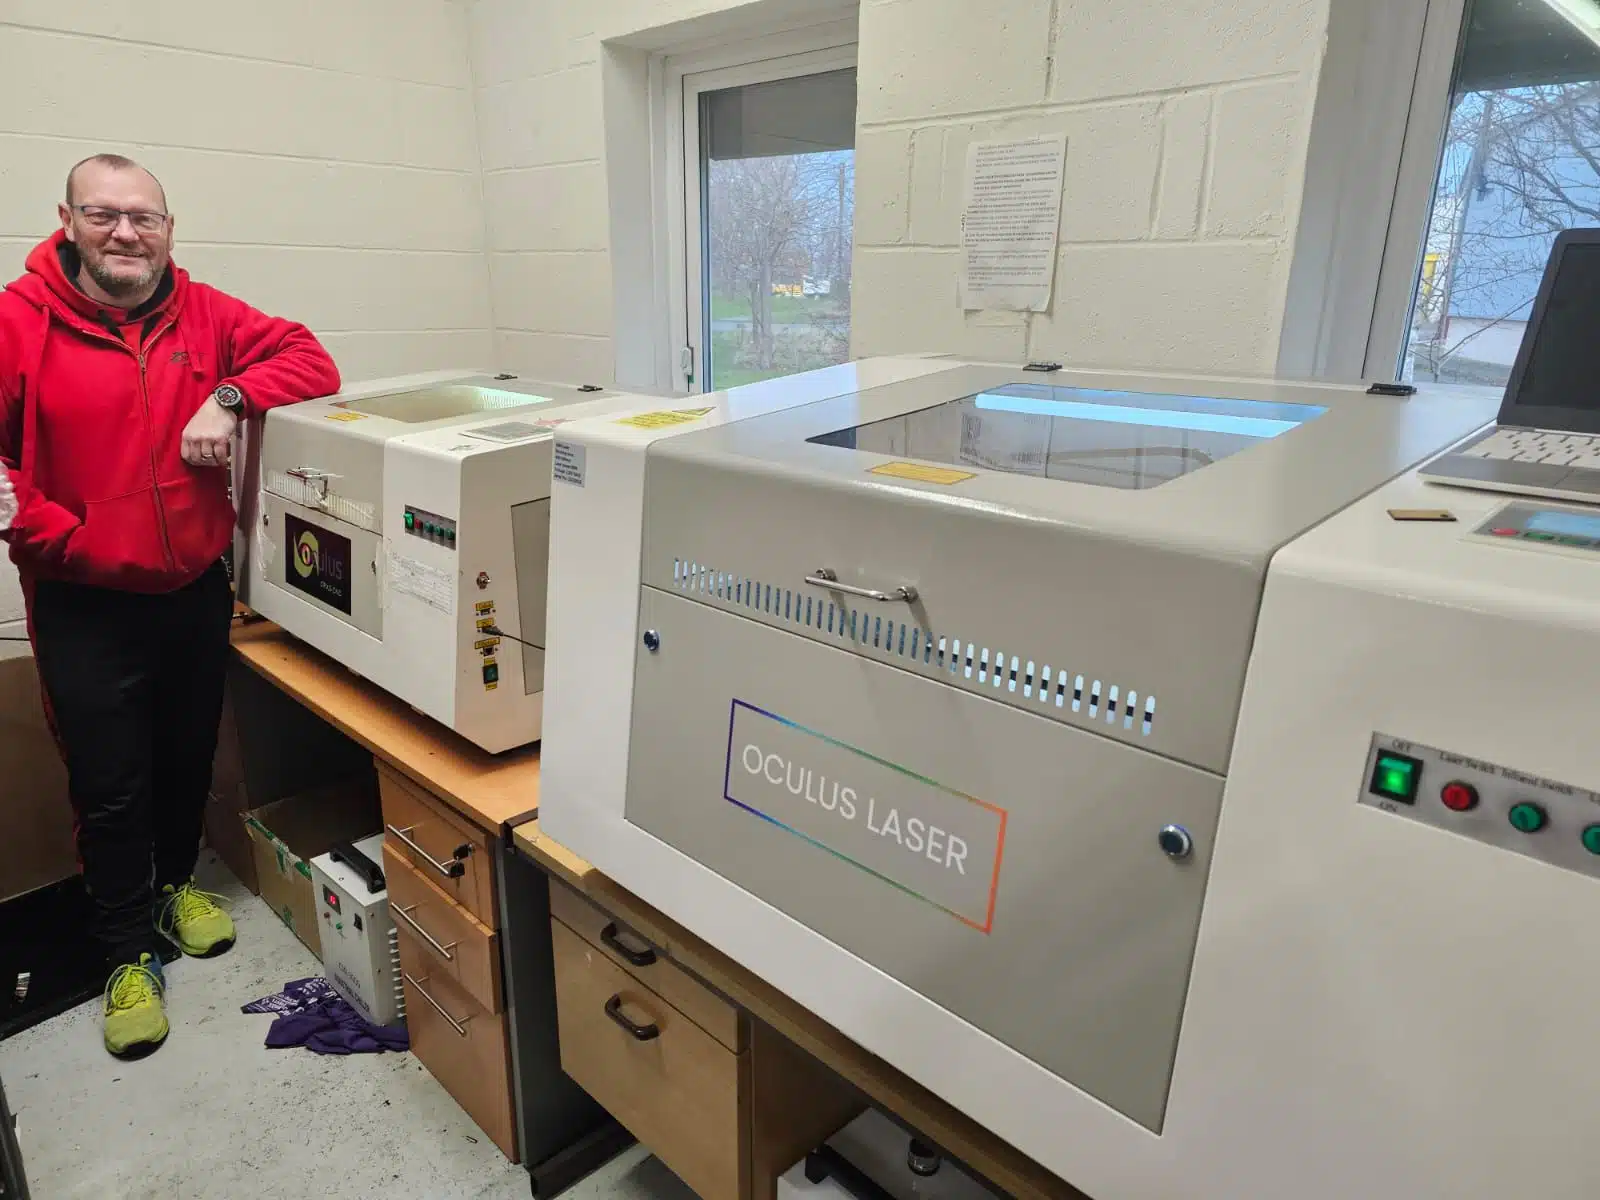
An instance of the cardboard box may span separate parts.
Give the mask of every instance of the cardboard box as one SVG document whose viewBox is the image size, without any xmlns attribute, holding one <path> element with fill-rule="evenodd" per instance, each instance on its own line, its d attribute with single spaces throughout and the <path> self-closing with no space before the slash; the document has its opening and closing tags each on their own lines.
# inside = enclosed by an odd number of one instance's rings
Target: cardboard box
<svg viewBox="0 0 1600 1200">
<path fill-rule="evenodd" d="M 0 901 L 55 883 L 76 873 L 77 867 L 72 811 L 68 793 L 66 771 L 44 716 L 40 687 L 33 659 L 22 645 L 20 654 L 0 657 Z"/>
<path fill-rule="evenodd" d="M 253 893 L 260 890 L 254 850 L 241 816 L 269 804 L 316 788 L 372 776 L 372 756 L 349 738 L 240 662 L 234 662 L 230 668 L 205 820 L 206 842 Z"/>
<path fill-rule="evenodd" d="M 251 844 L 259 894 L 314 953 L 321 957 L 317 899 L 311 876 L 310 860 L 341 842 L 353 842 L 382 831 L 382 820 L 375 780 L 367 780 L 325 788 L 280 800 L 244 814 L 242 822 Z"/>
<path fill-rule="evenodd" d="M 248 811 L 241 795 L 236 791 L 233 799 L 213 793 L 208 798 L 205 808 L 203 822 L 206 846 L 213 850 L 233 874 L 253 893 L 260 893 L 253 846 L 241 817 Z"/>
</svg>

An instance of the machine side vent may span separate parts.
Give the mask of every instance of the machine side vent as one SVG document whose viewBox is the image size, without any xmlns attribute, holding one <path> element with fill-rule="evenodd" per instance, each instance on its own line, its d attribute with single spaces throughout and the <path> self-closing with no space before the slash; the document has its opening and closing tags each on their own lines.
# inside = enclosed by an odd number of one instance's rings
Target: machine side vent
<svg viewBox="0 0 1600 1200">
<path fill-rule="evenodd" d="M 677 558 L 673 565 L 673 589 L 730 608 L 760 614 L 774 623 L 800 626 L 812 634 L 856 644 L 918 669 L 922 674 L 954 676 L 964 683 L 996 692 L 1018 707 L 1069 711 L 1079 718 L 1151 736 L 1156 712 L 1156 697 L 1121 684 L 1111 683 L 997 648 L 933 632 L 889 616 L 834 603 L 814 592 L 801 592 L 713 568 L 693 560 Z"/>
</svg>

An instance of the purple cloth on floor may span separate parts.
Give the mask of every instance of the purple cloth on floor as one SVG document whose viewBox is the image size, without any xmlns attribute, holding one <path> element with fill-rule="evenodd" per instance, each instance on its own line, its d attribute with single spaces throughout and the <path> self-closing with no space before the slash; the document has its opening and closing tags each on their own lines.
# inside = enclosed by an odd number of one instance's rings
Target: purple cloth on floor
<svg viewBox="0 0 1600 1200">
<path fill-rule="evenodd" d="M 266 997 L 243 1007 L 244 1012 L 277 1014 L 266 1036 L 265 1045 L 269 1048 L 305 1047 L 319 1054 L 379 1053 L 385 1051 L 405 1051 L 409 1049 L 409 1035 L 404 1025 L 379 1026 L 369 1023 L 322 978 L 293 981 L 278 996 Z"/>
<path fill-rule="evenodd" d="M 298 1011 L 314 1003 L 336 996 L 336 991 L 328 980 L 322 977 L 311 977 L 289 982 L 280 993 L 265 997 L 243 1006 L 241 1012 L 255 1014 L 280 1014 Z"/>
</svg>

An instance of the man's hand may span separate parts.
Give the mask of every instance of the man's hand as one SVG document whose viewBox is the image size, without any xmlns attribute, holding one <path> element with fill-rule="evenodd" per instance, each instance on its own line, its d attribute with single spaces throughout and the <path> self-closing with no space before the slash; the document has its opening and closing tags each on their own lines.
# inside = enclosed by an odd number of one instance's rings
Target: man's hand
<svg viewBox="0 0 1600 1200">
<path fill-rule="evenodd" d="M 220 406 L 214 398 L 209 397 L 191 419 L 182 434 L 181 452 L 184 462 L 197 467 L 226 466 L 230 463 L 231 440 L 238 423 L 238 418 Z"/>
</svg>

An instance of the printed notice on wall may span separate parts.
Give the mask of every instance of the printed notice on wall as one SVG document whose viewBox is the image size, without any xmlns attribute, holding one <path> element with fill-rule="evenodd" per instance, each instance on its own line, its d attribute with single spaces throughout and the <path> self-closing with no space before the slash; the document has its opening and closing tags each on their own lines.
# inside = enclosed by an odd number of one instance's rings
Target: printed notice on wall
<svg viewBox="0 0 1600 1200">
<path fill-rule="evenodd" d="M 969 147 L 964 189 L 963 262 L 960 284 L 960 304 L 966 310 L 1046 311 L 1050 302 L 1057 248 L 1067 142 L 1065 134 L 1017 141 L 972 143 Z"/>
</svg>

